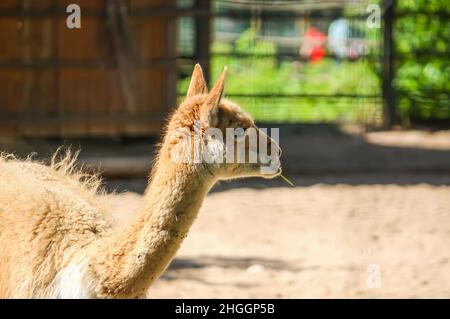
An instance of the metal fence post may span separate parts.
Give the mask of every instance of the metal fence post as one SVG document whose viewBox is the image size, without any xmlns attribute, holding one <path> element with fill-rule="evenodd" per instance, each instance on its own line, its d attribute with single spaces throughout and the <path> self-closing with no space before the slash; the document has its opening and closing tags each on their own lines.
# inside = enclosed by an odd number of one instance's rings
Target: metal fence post
<svg viewBox="0 0 450 319">
<path fill-rule="evenodd" d="M 395 0 L 383 0 L 384 12 L 384 33 L 383 40 L 384 44 L 383 59 L 383 86 L 382 84 L 383 97 L 384 125 L 389 128 L 398 123 L 398 118 L 396 108 L 395 90 L 393 86 L 394 75 L 394 55 L 395 51 L 393 35 L 393 26 L 395 17 L 395 13 L 394 9 L 395 5 Z"/>
<path fill-rule="evenodd" d="M 210 55 L 211 27 L 210 20 L 211 18 L 209 14 L 210 13 L 211 5 L 209 0 L 196 0 L 194 9 L 204 13 L 196 17 L 195 24 L 195 56 L 196 62 L 200 63 L 204 71 L 205 80 L 209 85 L 210 73 L 209 62 Z"/>
</svg>

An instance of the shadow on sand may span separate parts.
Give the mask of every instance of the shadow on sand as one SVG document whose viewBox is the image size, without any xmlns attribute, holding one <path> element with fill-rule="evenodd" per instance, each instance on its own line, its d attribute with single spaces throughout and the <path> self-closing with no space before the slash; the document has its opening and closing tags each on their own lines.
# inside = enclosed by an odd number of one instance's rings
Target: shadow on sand
<svg viewBox="0 0 450 319">
<path fill-rule="evenodd" d="M 325 184 L 348 184 L 352 185 L 369 184 L 395 184 L 404 185 L 425 183 L 435 185 L 450 185 L 450 149 L 436 149 L 412 147 L 389 146 L 371 143 L 362 135 L 346 133 L 334 124 L 288 125 L 261 124 L 260 127 L 280 127 L 280 143 L 283 150 L 282 164 L 284 173 L 298 186 L 308 186 L 320 183 Z M 146 177 L 150 168 L 156 138 L 141 139 L 118 139 L 55 140 L 29 139 L 13 143 L 0 145 L 0 151 L 13 152 L 23 157 L 32 152 L 37 153 L 36 159 L 47 159 L 59 145 L 70 145 L 75 149 L 82 148 L 80 160 L 91 167 L 99 167 L 104 173 L 107 188 L 122 191 L 127 190 L 142 193 L 146 185 Z M 229 182 L 222 182 L 214 187 L 213 192 L 239 187 L 247 187 L 259 189 L 271 187 L 290 187 L 281 179 L 268 180 L 251 178 Z"/>
</svg>

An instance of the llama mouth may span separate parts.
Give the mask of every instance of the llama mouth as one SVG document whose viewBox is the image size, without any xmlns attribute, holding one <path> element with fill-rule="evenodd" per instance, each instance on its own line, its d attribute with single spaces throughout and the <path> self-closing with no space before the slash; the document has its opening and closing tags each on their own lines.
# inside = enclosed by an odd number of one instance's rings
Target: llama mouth
<svg viewBox="0 0 450 319">
<path fill-rule="evenodd" d="M 273 173 L 268 172 L 266 173 L 262 172 L 262 177 L 266 179 L 271 179 L 281 175 L 282 174 L 282 170 L 281 166 L 279 167 L 278 167 L 276 172 L 271 172 Z"/>
</svg>

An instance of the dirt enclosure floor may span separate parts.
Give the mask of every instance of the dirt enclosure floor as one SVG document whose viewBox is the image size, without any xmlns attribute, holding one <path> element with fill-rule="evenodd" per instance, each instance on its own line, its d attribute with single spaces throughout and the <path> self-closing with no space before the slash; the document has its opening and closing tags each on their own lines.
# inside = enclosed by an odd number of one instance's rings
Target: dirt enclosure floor
<svg viewBox="0 0 450 319">
<path fill-rule="evenodd" d="M 293 177 L 297 188 L 291 188 L 279 181 L 269 187 L 264 186 L 265 181 L 239 182 L 226 185 L 209 194 L 190 233 L 169 269 L 149 292 L 149 298 L 261 298 L 282 297 L 286 298 L 375 297 L 450 297 L 450 175 L 361 175 Z M 140 205 L 141 196 L 128 191 L 112 199 L 118 211 L 132 211 Z"/>
<path fill-rule="evenodd" d="M 281 180 L 248 179 L 217 185 L 207 197 L 194 225 L 171 266 L 149 291 L 149 298 L 230 298 L 275 297 L 298 298 L 317 297 L 321 298 L 342 297 L 450 297 L 450 131 L 399 131 L 354 133 L 327 126 L 303 126 L 295 125 L 280 128 L 280 140 L 283 150 L 283 171 L 297 184 L 294 189 Z M 122 193 L 110 198 L 124 225 L 140 204 L 151 160 L 152 143 L 82 142 L 82 159 L 87 165 L 100 166 L 107 177 L 107 188 L 117 190 Z M 5 144 L 0 149 L 25 154 L 35 151 L 45 157 L 46 151 L 55 147 L 46 140 Z"/>
</svg>

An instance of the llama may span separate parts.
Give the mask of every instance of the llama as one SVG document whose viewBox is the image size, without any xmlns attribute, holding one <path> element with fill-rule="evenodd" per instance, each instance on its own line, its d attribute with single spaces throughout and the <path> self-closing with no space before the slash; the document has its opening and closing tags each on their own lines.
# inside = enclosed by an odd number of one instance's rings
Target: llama
<svg viewBox="0 0 450 319">
<path fill-rule="evenodd" d="M 133 221 L 121 228 L 117 227 L 107 209 L 105 194 L 99 191 L 99 180 L 94 176 L 84 175 L 74 168 L 75 157 L 67 156 L 61 161 L 53 160 L 49 166 L 30 160 L 19 161 L 10 155 L 0 155 L 0 298 L 136 298 L 145 296 L 146 291 L 163 272 L 175 255 L 193 222 L 207 193 L 218 180 L 252 176 L 272 178 L 281 174 L 279 163 L 276 172 L 262 173 L 263 162 L 252 163 L 206 162 L 179 162 L 171 160 L 171 152 L 176 146 L 187 152 L 192 148 L 192 143 L 184 143 L 187 137 L 177 133 L 180 128 L 193 132 L 194 122 L 200 122 L 203 130 L 212 127 L 225 131 L 226 127 L 256 128 L 252 119 L 236 104 L 222 97 L 226 72 L 226 67 L 209 94 L 200 65 L 196 64 L 186 98 L 173 113 L 166 127 L 165 134 L 150 175 L 148 185 L 143 197 L 143 205 Z M 202 139 L 202 147 L 222 157 L 225 145 L 217 145 L 218 141 Z M 270 137 L 266 145 L 275 145 L 277 160 L 282 150 Z"/>
</svg>

